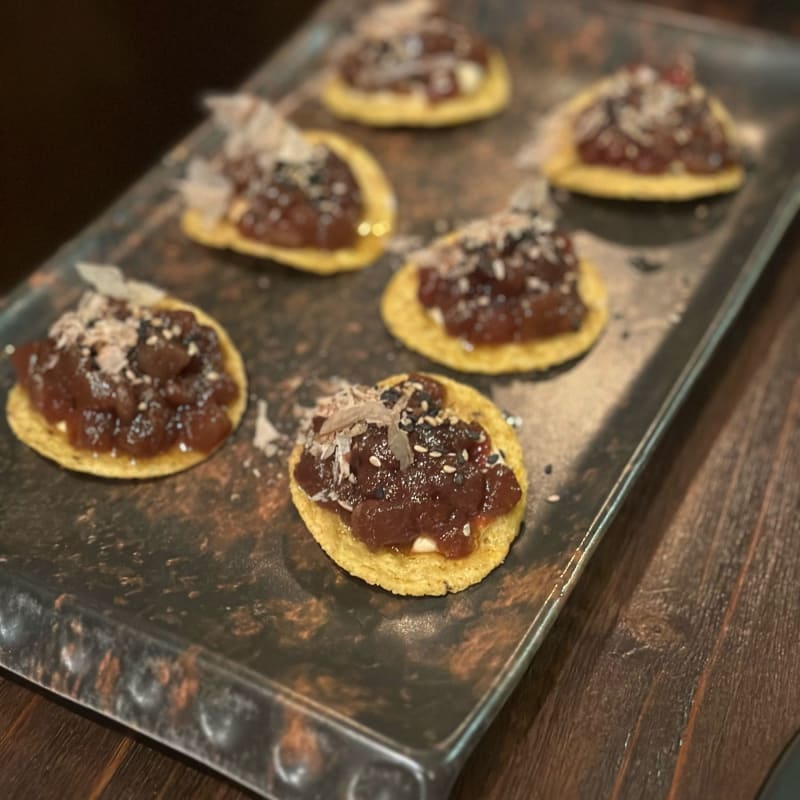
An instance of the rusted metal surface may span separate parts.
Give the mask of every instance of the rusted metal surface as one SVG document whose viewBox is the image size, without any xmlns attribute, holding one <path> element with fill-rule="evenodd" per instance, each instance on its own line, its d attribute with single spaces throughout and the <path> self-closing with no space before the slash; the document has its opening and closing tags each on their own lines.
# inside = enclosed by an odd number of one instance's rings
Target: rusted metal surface
<svg viewBox="0 0 800 800">
<path fill-rule="evenodd" d="M 358 4 L 334 1 L 255 76 L 249 87 L 296 107 L 297 122 L 341 130 L 366 146 L 384 163 L 399 199 L 400 233 L 429 236 L 447 224 L 500 208 L 524 178 L 513 157 L 531 136 L 531 119 L 606 71 L 641 55 L 693 51 L 701 79 L 724 100 L 744 129 L 753 161 L 745 187 L 734 196 L 675 206 L 561 198 L 565 222 L 609 283 L 613 319 L 597 347 L 581 361 L 546 376 L 466 379 L 523 421 L 520 433 L 532 482 L 526 524 L 505 565 L 476 587 L 450 598 L 402 599 L 368 587 L 337 569 L 306 533 L 289 502 L 285 461 L 301 411 L 337 377 L 369 382 L 398 371 L 433 367 L 394 343 L 380 324 L 376 300 L 399 258 L 389 254 L 365 272 L 322 279 L 243 256 L 205 249 L 182 238 L 178 225 L 179 204 L 170 187 L 191 153 L 210 153 L 219 141 L 207 125 L 200 129 L 0 306 L 0 346 L 39 336 L 80 291 L 72 266 L 78 258 L 112 263 L 210 311 L 228 329 L 246 358 L 253 396 L 268 400 L 270 418 L 287 437 L 275 458 L 253 449 L 254 401 L 238 434 L 214 457 L 186 474 L 142 483 L 109 482 L 59 470 L 14 440 L 3 420 L 0 428 L 0 664 L 153 737 L 264 793 L 274 797 L 425 798 L 444 796 L 467 753 L 525 668 L 642 464 L 721 333 L 727 327 L 797 207 L 796 93 L 800 51 L 784 41 L 659 12 L 566 4 L 487 2 L 459 4 L 458 13 L 504 47 L 514 79 L 513 107 L 496 119 L 446 131 L 371 131 L 336 122 L 296 89 L 317 72 L 320 55 Z M 636 255 L 662 266 L 649 273 L 632 266 Z M 0 362 L 0 389 L 13 383 L 9 364 Z"/>
</svg>

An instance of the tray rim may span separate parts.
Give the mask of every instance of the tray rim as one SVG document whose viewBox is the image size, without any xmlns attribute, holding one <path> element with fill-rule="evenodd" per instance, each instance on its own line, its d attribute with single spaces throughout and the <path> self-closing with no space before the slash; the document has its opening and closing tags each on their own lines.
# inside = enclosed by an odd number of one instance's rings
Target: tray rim
<svg viewBox="0 0 800 800">
<path fill-rule="evenodd" d="M 776 202 L 772 216 L 755 241 L 737 277 L 668 394 L 583 537 L 564 574 L 566 579 L 555 586 L 513 651 L 499 679 L 490 686 L 460 725 L 448 736 L 430 748 L 411 748 L 379 733 L 267 677 L 205 649 L 201 652 L 211 668 L 247 681 L 251 689 L 281 697 L 324 720 L 332 719 L 353 737 L 391 749 L 392 756 L 422 773 L 435 773 L 449 788 L 463 763 L 527 669 L 621 506 L 692 386 L 716 350 L 800 209 L 800 173 L 796 173 L 790 185 Z M 570 4 L 609 16 L 620 16 L 706 36 L 769 43 L 800 57 L 800 43 L 789 36 L 680 10 L 624 0 L 570 0 Z M 98 229 L 107 225 L 130 196 L 170 159 L 177 148 L 193 148 L 214 132 L 211 120 L 205 119 L 170 147 L 142 176 L 134 181 L 98 215 L 56 249 L 30 274 L 51 272 Z M 269 68 L 276 73 L 275 85 L 280 83 L 279 73 L 291 72 L 292 52 L 302 50 L 300 43 L 321 25 L 338 24 L 353 0 L 327 0 L 238 86 L 245 90 L 264 82 Z M 117 717 L 12 667 L 3 661 L 0 666 L 23 680 L 142 735 L 211 768 L 235 782 L 263 795 L 265 789 L 199 757 L 189 748 Z M 104 615 L 87 603 L 71 604 L 78 614 L 112 620 L 115 627 L 126 627 L 179 652 L 192 643 L 162 630 L 153 634 L 150 624 L 131 625 L 118 608 Z M 47 294 L 47 287 L 32 287 L 23 280 L 0 299 L 0 320 L 13 315 L 15 304 L 30 302 L 37 293 Z M 10 578 L 10 582 L 36 585 L 31 579 L 0 564 L 0 575 Z M 300 88 L 296 87 L 276 100 L 284 99 Z"/>
</svg>

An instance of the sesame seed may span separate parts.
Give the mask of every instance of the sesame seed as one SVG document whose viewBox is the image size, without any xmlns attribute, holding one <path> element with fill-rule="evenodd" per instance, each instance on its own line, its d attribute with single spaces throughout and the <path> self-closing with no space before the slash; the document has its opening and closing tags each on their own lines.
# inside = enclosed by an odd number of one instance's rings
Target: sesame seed
<svg viewBox="0 0 800 800">
<path fill-rule="evenodd" d="M 449 474 L 455 473 L 457 469 L 453 466 L 447 464 L 442 467 L 442 472 Z"/>
<path fill-rule="evenodd" d="M 150 346 L 155 345 L 158 340 L 158 338 L 156 335 L 152 335 L 147 338 L 145 343 Z"/>
<path fill-rule="evenodd" d="M 423 400 L 420 405 L 421 408 L 423 412 L 427 412 L 429 408 L 429 404 L 427 400 Z"/>
<path fill-rule="evenodd" d="M 434 451 L 430 451 L 429 455 L 433 458 L 439 458 L 443 455 L 440 451 L 432 450 Z"/>
<path fill-rule="evenodd" d="M 4 352 L 5 354 L 10 356 L 11 355 L 15 352 L 15 347 L 11 344 L 7 344 L 4 348 Z"/>
<path fill-rule="evenodd" d="M 416 444 L 412 447 L 414 451 L 420 453 L 427 453 L 428 449 L 422 445 Z"/>
<path fill-rule="evenodd" d="M 173 338 L 173 336 L 172 331 L 168 329 L 164 329 L 162 333 L 163 333 L 164 338 L 169 341 Z"/>
<path fill-rule="evenodd" d="M 553 468 L 552 464 L 546 464 L 544 468 L 544 473 L 548 475 L 552 473 L 553 469 Z"/>
<path fill-rule="evenodd" d="M 380 468 L 381 466 L 381 461 L 377 456 L 373 455 L 372 454 L 369 458 L 369 463 L 376 467 L 376 468 Z"/>
<path fill-rule="evenodd" d="M 182 331 L 179 325 L 176 324 L 172 326 L 171 330 L 174 336 L 180 336 L 182 332 Z"/>
<path fill-rule="evenodd" d="M 466 448 L 461 451 L 461 456 L 465 462 L 469 460 L 469 454 Z"/>
<path fill-rule="evenodd" d="M 193 357 L 199 354 L 199 348 L 195 342 L 190 342 L 187 348 L 188 354 Z"/>
<path fill-rule="evenodd" d="M 143 401 L 138 404 L 137 409 L 140 411 L 146 411 L 147 409 L 147 403 Z"/>
<path fill-rule="evenodd" d="M 462 529 L 462 534 L 466 537 L 470 536 L 471 532 L 471 527 L 469 522 L 468 522 L 466 523 L 465 523 Z"/>
<path fill-rule="evenodd" d="M 220 376 L 217 372 L 212 370 L 207 373 L 207 379 L 213 381 L 218 380 Z"/>
<path fill-rule="evenodd" d="M 560 501 L 560 495 L 554 493 L 550 495 L 546 498 L 547 502 L 552 503 L 556 503 Z"/>
</svg>

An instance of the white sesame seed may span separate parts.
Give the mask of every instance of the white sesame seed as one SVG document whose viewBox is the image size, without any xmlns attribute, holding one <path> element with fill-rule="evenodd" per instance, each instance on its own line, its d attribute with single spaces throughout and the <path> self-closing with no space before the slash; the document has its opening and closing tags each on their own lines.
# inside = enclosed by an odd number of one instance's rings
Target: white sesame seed
<svg viewBox="0 0 800 800">
<path fill-rule="evenodd" d="M 11 355 L 15 352 L 15 347 L 11 344 L 7 344 L 4 348 L 4 352 L 5 354 L 10 356 Z"/>
<path fill-rule="evenodd" d="M 369 458 L 370 465 L 371 464 L 377 468 L 381 468 L 381 461 L 377 456 L 373 455 L 372 454 Z"/>
<path fill-rule="evenodd" d="M 466 522 L 462 528 L 462 532 L 465 537 L 469 537 L 471 533 L 471 527 L 469 522 Z"/>
<path fill-rule="evenodd" d="M 429 455 L 433 458 L 439 458 L 443 455 L 440 451 L 432 450 L 434 451 L 430 451 Z"/>
<path fill-rule="evenodd" d="M 560 495 L 554 493 L 550 495 L 546 498 L 548 503 L 556 503 L 560 501 Z"/>
<path fill-rule="evenodd" d="M 414 451 L 420 453 L 427 453 L 428 449 L 422 445 L 416 444 L 412 447 Z"/>
<path fill-rule="evenodd" d="M 468 461 L 469 459 L 469 454 L 466 448 L 462 450 L 461 454 L 464 461 Z"/>
<path fill-rule="evenodd" d="M 442 472 L 449 474 L 455 473 L 456 472 L 456 468 L 454 466 L 445 464 L 442 468 Z"/>
</svg>

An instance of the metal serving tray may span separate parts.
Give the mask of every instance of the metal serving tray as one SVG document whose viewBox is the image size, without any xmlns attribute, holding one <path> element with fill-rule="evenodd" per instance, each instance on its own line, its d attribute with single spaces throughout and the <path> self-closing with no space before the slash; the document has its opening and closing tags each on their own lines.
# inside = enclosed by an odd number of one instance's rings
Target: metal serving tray
<svg viewBox="0 0 800 800">
<path fill-rule="evenodd" d="M 753 156 L 746 184 L 736 195 L 698 203 L 639 204 L 564 197 L 564 220 L 607 279 L 613 314 L 608 329 L 589 356 L 549 377 L 464 378 L 522 420 L 520 432 L 531 480 L 526 523 L 505 564 L 478 586 L 447 598 L 400 599 L 351 578 L 330 563 L 307 533 L 289 503 L 285 453 L 270 459 L 252 448 L 255 402 L 234 439 L 209 461 L 183 475 L 140 483 L 99 480 L 61 470 L 18 443 L 0 420 L 0 664 L 20 675 L 177 749 L 267 796 L 404 800 L 445 796 L 468 754 L 527 666 L 669 420 L 748 293 L 798 206 L 800 48 L 779 38 L 642 7 L 505 0 L 459 3 L 458 14 L 504 47 L 514 79 L 513 106 L 497 119 L 443 131 L 373 131 L 335 121 L 298 90 L 319 68 L 321 56 L 360 4 L 353 0 L 333 0 L 255 76 L 247 87 L 296 106 L 298 122 L 342 130 L 379 156 L 397 190 L 401 234 L 429 236 L 449 223 L 498 209 L 524 178 L 513 158 L 530 137 L 532 119 L 606 71 L 642 56 L 693 52 L 701 79 L 730 106 Z M 268 400 L 270 418 L 291 439 L 299 405 L 309 405 L 334 375 L 369 383 L 390 373 L 433 366 L 394 343 L 380 324 L 376 300 L 399 257 L 387 255 L 365 272 L 323 279 L 191 243 L 178 231 L 179 204 L 171 187 L 190 154 L 210 153 L 220 141 L 207 123 L 180 145 L 99 219 L 0 304 L 0 345 L 37 337 L 81 292 L 72 266 L 78 259 L 114 263 L 206 309 L 225 325 L 245 355 L 253 395 Z M 0 366 L 2 393 L 12 386 L 12 370 L 6 360 Z M 657 270 L 647 272 L 632 266 L 631 256 L 645 256 Z"/>
</svg>

